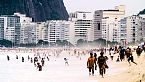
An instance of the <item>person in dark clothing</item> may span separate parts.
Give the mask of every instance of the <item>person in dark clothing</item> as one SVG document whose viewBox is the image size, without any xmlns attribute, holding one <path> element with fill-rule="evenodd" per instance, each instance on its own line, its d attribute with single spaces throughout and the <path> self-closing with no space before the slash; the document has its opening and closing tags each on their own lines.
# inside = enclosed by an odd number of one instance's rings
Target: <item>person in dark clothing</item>
<svg viewBox="0 0 145 82">
<path fill-rule="evenodd" d="M 41 61 L 42 65 L 43 66 L 44 66 L 44 62 L 45 62 L 43 57 Z"/>
<path fill-rule="evenodd" d="M 130 57 L 131 49 L 128 47 L 125 51 L 126 58 L 129 58 Z"/>
<path fill-rule="evenodd" d="M 97 60 L 97 55 L 98 54 L 94 53 L 95 63 L 95 70 L 97 70 L 97 62 L 96 64 Z"/>
<path fill-rule="evenodd" d="M 36 62 L 38 62 L 38 58 L 36 57 L 34 57 L 34 65 L 36 68 Z"/>
<path fill-rule="evenodd" d="M 142 44 L 142 48 L 145 53 L 145 42 L 143 46 Z"/>
<path fill-rule="evenodd" d="M 89 75 L 91 75 L 91 71 L 93 76 L 94 74 L 94 67 L 95 61 L 96 63 L 94 56 L 93 58 L 93 53 L 90 53 L 90 57 L 88 59 L 87 63 L 87 67 L 89 70 Z"/>
<path fill-rule="evenodd" d="M 18 59 L 18 55 L 16 55 L 16 59 Z"/>
<path fill-rule="evenodd" d="M 28 62 L 30 58 L 28 54 Z"/>
<path fill-rule="evenodd" d="M 119 56 L 120 54 L 120 59 L 121 61 L 124 60 L 125 53 L 125 49 L 121 48 L 120 51 Z"/>
<path fill-rule="evenodd" d="M 105 53 L 100 53 L 100 57 L 99 55 L 98 60 L 99 72 L 101 76 L 102 74 L 102 78 L 104 73 L 105 74 L 106 69 L 105 71 L 105 65 L 107 65 L 106 62 L 106 57 L 102 55 Z"/>
<path fill-rule="evenodd" d="M 9 62 L 10 58 L 7 54 L 7 59 Z"/>
<path fill-rule="evenodd" d="M 49 62 L 49 57 L 47 55 L 47 59 Z"/>
<path fill-rule="evenodd" d="M 136 48 L 136 53 L 139 58 L 141 53 L 142 53 L 142 49 L 138 46 L 137 50 Z"/>
<path fill-rule="evenodd" d="M 42 71 L 42 67 L 39 62 L 38 64 L 37 62 L 37 67 L 38 71 Z"/>
<path fill-rule="evenodd" d="M 33 63 L 33 59 L 31 58 L 30 62 L 31 60 L 31 63 Z"/>
<path fill-rule="evenodd" d="M 128 58 L 129 66 L 130 64 L 131 66 L 130 61 L 133 63 L 137 65 L 136 61 L 135 63 L 134 60 L 133 55 L 131 53 L 130 56 Z"/>
<path fill-rule="evenodd" d="M 22 62 L 24 62 L 24 57 L 22 57 Z"/>
<path fill-rule="evenodd" d="M 116 62 L 120 62 L 119 57 L 119 55 L 116 61 Z"/>
</svg>

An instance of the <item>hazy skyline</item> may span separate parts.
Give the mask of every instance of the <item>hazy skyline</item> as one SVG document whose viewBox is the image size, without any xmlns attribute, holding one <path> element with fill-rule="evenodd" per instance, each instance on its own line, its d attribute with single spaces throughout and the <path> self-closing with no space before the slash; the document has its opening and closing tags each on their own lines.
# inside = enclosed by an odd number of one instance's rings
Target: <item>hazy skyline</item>
<svg viewBox="0 0 145 82">
<path fill-rule="evenodd" d="M 121 5 L 125 5 L 126 7 L 126 15 L 128 15 L 126 16 L 135 14 L 140 13 L 138 12 L 144 9 L 145 9 L 145 4 L 144 6 L 145 0 L 64 0 L 64 3 L 68 12 L 71 13 L 69 12 L 82 11 L 90 11 L 92 12 L 96 10 L 109 9 L 114 9 L 115 6 Z"/>
</svg>

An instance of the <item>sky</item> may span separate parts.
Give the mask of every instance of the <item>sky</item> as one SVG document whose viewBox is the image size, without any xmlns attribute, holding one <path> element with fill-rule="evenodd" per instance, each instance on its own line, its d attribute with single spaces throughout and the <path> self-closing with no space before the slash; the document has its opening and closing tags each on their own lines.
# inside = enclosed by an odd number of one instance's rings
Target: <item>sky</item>
<svg viewBox="0 0 145 82">
<path fill-rule="evenodd" d="M 133 15 L 137 14 L 138 13 L 144 9 L 145 9 L 145 0 L 64 0 L 64 3 L 66 8 L 68 12 L 68 13 L 78 11 L 90 11 L 92 12 L 96 10 L 109 9 L 114 9 L 115 6 L 121 5 L 125 5 L 126 7 L 126 16 Z"/>
</svg>

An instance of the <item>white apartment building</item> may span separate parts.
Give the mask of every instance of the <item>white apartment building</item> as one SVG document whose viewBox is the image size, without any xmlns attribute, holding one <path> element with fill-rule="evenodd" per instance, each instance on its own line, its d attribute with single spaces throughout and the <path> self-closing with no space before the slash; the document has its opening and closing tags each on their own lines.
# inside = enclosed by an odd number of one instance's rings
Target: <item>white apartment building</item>
<svg viewBox="0 0 145 82">
<path fill-rule="evenodd" d="M 124 19 L 125 13 L 125 6 L 123 5 L 118 5 L 120 6 L 116 6 L 115 9 L 103 10 L 99 10 L 95 11 L 94 16 L 93 22 L 94 34 L 94 40 L 101 38 L 105 39 L 109 41 L 115 41 L 120 42 L 120 27 L 119 29 L 120 25 L 120 21 L 123 17 Z"/>
<path fill-rule="evenodd" d="M 20 43 L 25 44 L 32 44 L 30 43 L 36 44 L 37 42 L 36 32 L 36 28 L 37 24 L 35 23 L 23 23 L 25 22 L 21 23 L 22 24 L 21 31 L 21 38 Z"/>
<path fill-rule="evenodd" d="M 19 16 L 9 15 L 4 15 L 0 16 L 0 39 L 4 39 L 12 41 L 14 44 L 19 44 L 20 42 L 20 26 L 21 28 L 20 23 L 20 17 Z"/>
<path fill-rule="evenodd" d="M 120 41 L 121 45 L 125 45 L 128 44 L 127 41 L 127 23 L 126 25 L 127 21 L 125 17 L 124 19 L 121 19 L 120 22 Z"/>
<path fill-rule="evenodd" d="M 75 36 L 73 38 L 74 41 L 70 41 L 73 42 L 73 44 L 77 44 L 77 42 L 79 39 L 88 40 L 86 41 L 91 41 L 93 37 L 90 36 L 93 36 L 92 22 L 93 16 L 91 12 L 86 12 L 76 11 L 78 12 L 70 13 L 70 15 L 69 20 L 73 22 L 70 23 L 72 23 L 70 29 L 73 29 L 71 31 L 75 33 L 71 33 Z"/>
<path fill-rule="evenodd" d="M 141 17 L 136 15 L 132 15 L 132 16 L 127 17 L 121 20 L 121 26 L 120 30 L 121 28 L 120 32 L 121 36 L 120 34 L 121 38 L 121 42 L 126 41 L 126 43 L 130 43 L 131 42 L 135 43 L 135 42 L 143 40 L 143 23 L 141 23 L 145 20 Z"/>
<path fill-rule="evenodd" d="M 51 44 L 55 45 L 56 41 L 59 40 L 65 40 L 69 41 L 69 34 L 68 36 L 69 32 L 69 25 L 70 25 L 68 21 L 62 20 L 53 20 L 51 21 L 47 21 L 48 27 L 48 42 Z"/>
<path fill-rule="evenodd" d="M 24 14 L 16 13 L 14 13 L 15 16 L 19 16 L 20 18 L 20 22 L 21 26 L 20 31 L 20 43 L 23 44 L 29 44 L 33 43 L 36 44 L 37 42 L 36 31 L 36 27 L 37 23 L 32 22 L 32 18 L 28 17 Z"/>
<path fill-rule="evenodd" d="M 143 18 L 143 20 L 141 24 L 142 24 L 141 27 L 142 25 L 142 29 L 143 39 L 145 42 L 145 18 Z"/>
<path fill-rule="evenodd" d="M 5 17 L 0 17 L 0 40 L 4 39 L 4 32 L 5 20 L 8 18 Z"/>
</svg>

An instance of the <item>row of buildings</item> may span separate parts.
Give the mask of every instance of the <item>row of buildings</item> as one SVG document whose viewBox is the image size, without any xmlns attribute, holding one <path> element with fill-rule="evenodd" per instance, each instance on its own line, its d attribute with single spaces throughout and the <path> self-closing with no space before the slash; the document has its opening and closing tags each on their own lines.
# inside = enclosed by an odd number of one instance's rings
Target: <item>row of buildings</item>
<svg viewBox="0 0 145 82">
<path fill-rule="evenodd" d="M 98 10 L 93 13 L 91 12 L 82 12 L 78 11 L 73 13 L 70 13 L 68 21 L 64 20 L 49 20 L 45 22 L 32 22 L 32 18 L 28 17 L 25 15 L 18 13 L 14 13 L 14 15 L 4 15 L 0 16 L 0 39 L 6 39 L 11 41 L 16 44 L 29 44 L 33 43 L 35 44 L 40 40 L 47 41 L 51 44 L 55 44 L 57 40 L 66 40 L 71 43 L 75 45 L 76 45 L 78 40 L 81 39 L 88 41 L 92 41 L 97 39 L 102 38 L 108 41 L 112 41 L 117 42 L 124 44 L 132 42 L 135 42 L 139 41 L 144 40 L 145 34 L 145 20 L 144 15 L 134 15 L 126 17 L 125 16 L 125 6 L 123 5 L 118 5 L 120 6 L 116 6 L 114 9 L 102 10 Z"/>
</svg>

